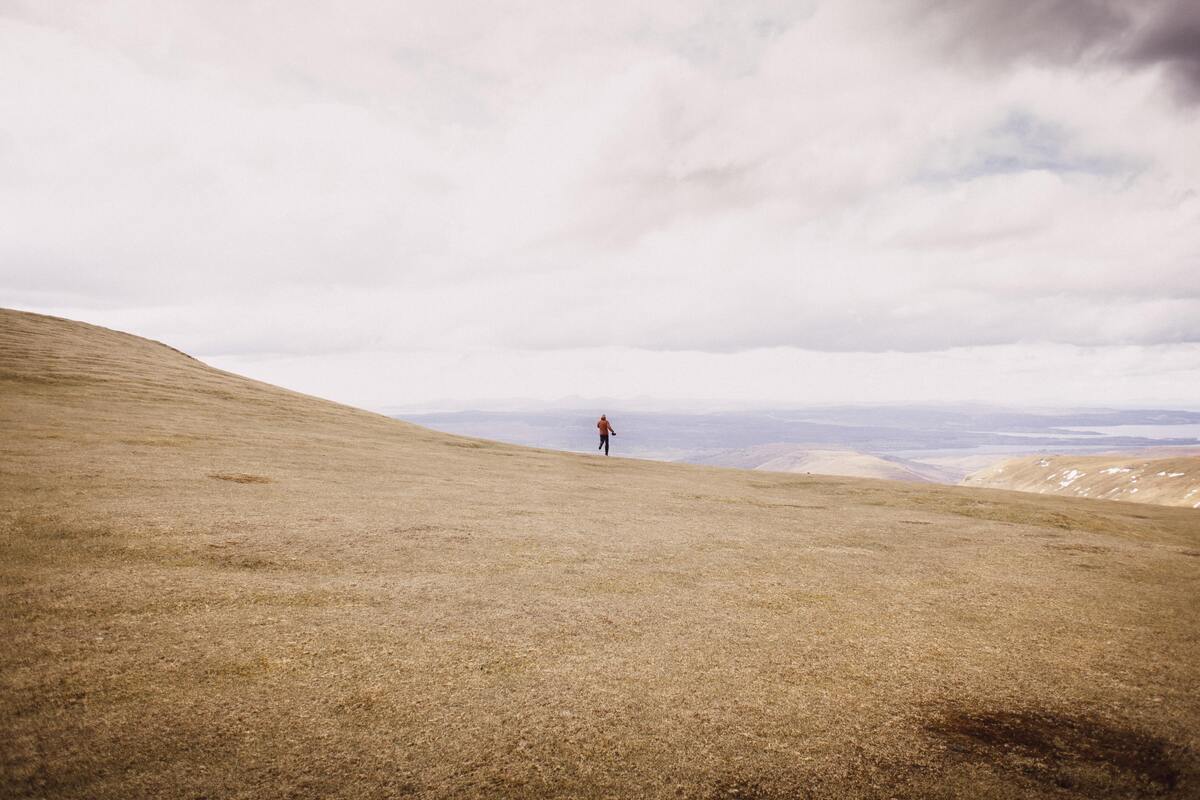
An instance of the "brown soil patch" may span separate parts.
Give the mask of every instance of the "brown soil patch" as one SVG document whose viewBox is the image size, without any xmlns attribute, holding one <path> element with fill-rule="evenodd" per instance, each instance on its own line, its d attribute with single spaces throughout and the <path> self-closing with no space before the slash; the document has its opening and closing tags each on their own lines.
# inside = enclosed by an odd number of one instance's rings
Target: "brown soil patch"
<svg viewBox="0 0 1200 800">
<path fill-rule="evenodd" d="M 1111 548 L 1095 545 L 1074 543 L 1076 544 L 1048 544 L 1044 546 L 1048 549 L 1063 552 L 1074 553 L 1097 554 L 1106 554 L 1112 552 Z"/>
<path fill-rule="evenodd" d="M 241 473 L 213 473 L 208 476 L 210 478 L 242 484 L 266 484 L 272 482 L 270 478 L 263 476 Z"/>
<path fill-rule="evenodd" d="M 798 800 L 802 796 L 795 792 L 781 792 L 770 789 L 755 781 L 739 780 L 717 782 L 709 796 L 709 800 L 794 800 Z"/>
</svg>

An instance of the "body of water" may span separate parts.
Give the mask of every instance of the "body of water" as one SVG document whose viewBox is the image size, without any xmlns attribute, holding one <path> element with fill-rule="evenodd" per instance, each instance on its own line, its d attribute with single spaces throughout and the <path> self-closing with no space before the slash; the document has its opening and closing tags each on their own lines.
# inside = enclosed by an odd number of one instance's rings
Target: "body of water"
<svg viewBox="0 0 1200 800">
<path fill-rule="evenodd" d="M 1174 424 L 1154 425 L 1138 424 L 1128 425 L 1094 426 L 1087 427 L 1077 426 L 1064 427 L 1063 429 L 1082 433 L 1089 432 L 1101 434 L 1105 436 L 1122 436 L 1161 439 L 1200 439 L 1200 424 Z"/>
</svg>

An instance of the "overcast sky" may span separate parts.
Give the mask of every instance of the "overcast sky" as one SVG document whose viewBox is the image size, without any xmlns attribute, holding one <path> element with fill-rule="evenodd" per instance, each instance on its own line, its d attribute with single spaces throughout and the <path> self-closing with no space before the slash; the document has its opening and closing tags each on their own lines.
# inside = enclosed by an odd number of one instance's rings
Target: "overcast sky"
<svg viewBox="0 0 1200 800">
<path fill-rule="evenodd" d="M 648 403 L 718 402 L 769 405 L 813 402 L 962 401 L 1033 404 L 1200 406 L 1200 2 L 1082 0 L 864 0 L 860 2 L 360 2 L 8 2 L 0 0 L 0 305 L 69 316 L 160 339 L 223 368 L 369 408 L 485 406 L 505 398 L 613 397 Z"/>
</svg>

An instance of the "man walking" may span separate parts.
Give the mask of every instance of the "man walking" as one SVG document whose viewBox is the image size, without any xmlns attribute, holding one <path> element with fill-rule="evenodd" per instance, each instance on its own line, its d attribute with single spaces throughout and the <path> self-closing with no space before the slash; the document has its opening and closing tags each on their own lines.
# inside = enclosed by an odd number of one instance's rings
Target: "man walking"
<svg viewBox="0 0 1200 800">
<path fill-rule="evenodd" d="M 598 449 L 603 449 L 607 457 L 609 453 L 609 435 L 616 435 L 615 431 L 607 420 L 606 415 L 602 414 L 597 424 L 597 428 L 600 434 L 600 444 Z"/>
</svg>

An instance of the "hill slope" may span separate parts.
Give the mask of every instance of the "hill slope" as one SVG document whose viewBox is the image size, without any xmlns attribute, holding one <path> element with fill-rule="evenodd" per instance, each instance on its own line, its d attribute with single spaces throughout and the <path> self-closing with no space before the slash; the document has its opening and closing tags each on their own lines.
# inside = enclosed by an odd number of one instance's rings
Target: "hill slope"
<svg viewBox="0 0 1200 800">
<path fill-rule="evenodd" d="M 1200 789 L 1199 627 L 1200 547 L 1195 511 L 980 490 L 716 469 L 548 452 L 452 437 L 229 375 L 156 343 L 78 323 L 0 310 L 0 637 L 0 796 L 11 797 L 1061 797 L 1195 796 Z"/>
<path fill-rule="evenodd" d="M 988 467 L 965 478 L 963 485 L 1008 489 L 1030 492 L 1174 506 L 1200 509 L 1200 455 L 1158 455 L 1152 458 L 1136 455 L 1111 455 L 1093 456 L 1064 455 L 1010 459 Z"/>
<path fill-rule="evenodd" d="M 889 460 L 869 454 L 851 451 L 826 449 L 797 451 L 773 458 L 755 467 L 756 470 L 845 476 L 850 477 L 868 477 L 892 480 L 925 482 L 929 479 L 904 463 Z"/>
<path fill-rule="evenodd" d="M 804 473 L 849 477 L 865 477 L 899 481 L 957 483 L 957 479 L 951 480 L 953 473 L 949 470 L 896 457 L 885 457 L 853 450 L 788 443 L 775 443 L 728 450 L 690 461 L 694 463 L 775 472 Z"/>
</svg>

